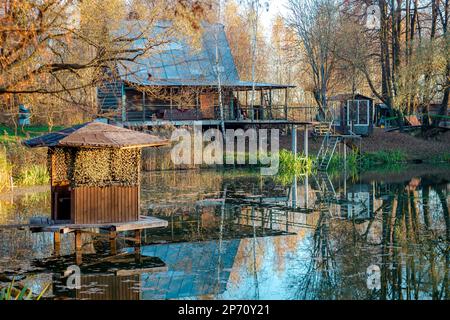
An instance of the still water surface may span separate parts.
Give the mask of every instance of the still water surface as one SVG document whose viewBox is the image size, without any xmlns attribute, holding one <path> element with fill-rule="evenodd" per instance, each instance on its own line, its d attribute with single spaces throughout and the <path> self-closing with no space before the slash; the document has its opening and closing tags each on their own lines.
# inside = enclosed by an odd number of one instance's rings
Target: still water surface
<svg viewBox="0 0 450 320">
<path fill-rule="evenodd" d="M 147 173 L 142 176 L 141 205 L 142 214 L 155 216 L 168 220 L 169 228 L 144 231 L 141 248 L 134 248 L 132 243 L 124 239 L 118 240 L 118 251 L 113 255 L 107 237 L 83 233 L 83 262 L 81 266 L 81 289 L 69 289 L 62 275 L 66 268 L 76 263 L 72 235 L 64 235 L 59 252 L 54 251 L 52 234 L 30 232 L 26 229 L 0 229 L 0 282 L 14 277 L 37 291 L 51 282 L 47 297 L 58 299 L 389 299 L 449 299 L 449 245 L 450 169 L 415 166 L 400 172 L 378 171 L 355 177 L 316 175 L 294 178 L 287 183 L 285 179 L 265 178 L 243 171 L 198 171 Z M 27 223 L 31 216 L 50 216 L 50 192 L 44 188 L 16 195 L 0 195 L 0 225 Z"/>
</svg>

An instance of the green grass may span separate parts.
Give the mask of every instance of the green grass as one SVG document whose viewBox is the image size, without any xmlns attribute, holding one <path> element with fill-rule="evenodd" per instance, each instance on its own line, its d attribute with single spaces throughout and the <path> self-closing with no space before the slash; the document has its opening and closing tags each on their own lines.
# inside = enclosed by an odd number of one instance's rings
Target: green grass
<svg viewBox="0 0 450 320">
<path fill-rule="evenodd" d="M 46 166 L 46 156 L 38 150 L 30 150 L 19 143 L 23 140 L 44 134 L 50 131 L 48 126 L 35 126 L 19 127 L 16 136 L 14 128 L 2 125 L 0 125 L 0 192 L 11 189 L 11 175 L 15 186 L 30 186 L 47 184 L 49 180 L 49 175 Z M 53 131 L 62 129 L 60 127 L 53 127 Z"/>
<path fill-rule="evenodd" d="M 391 151 L 380 151 L 369 153 L 364 153 L 361 159 L 363 168 L 368 168 L 372 166 L 377 165 L 401 164 L 405 162 L 407 157 L 405 153 L 399 150 L 395 150 Z"/>
<path fill-rule="evenodd" d="M 444 153 L 429 160 L 428 162 L 431 163 L 437 164 L 441 163 L 445 163 L 450 164 L 450 153 Z"/>
<path fill-rule="evenodd" d="M 49 132 L 49 127 L 39 125 L 33 126 L 17 127 L 17 136 L 15 133 L 15 128 L 3 125 L 0 125 L 0 143 L 7 144 L 12 142 L 16 142 L 28 137 L 32 138 Z M 63 127 L 57 126 L 52 128 L 52 131 L 57 131 L 63 129 Z"/>
<path fill-rule="evenodd" d="M 360 155 L 354 152 L 347 155 L 347 171 L 352 175 L 356 175 L 362 171 L 367 171 L 374 168 L 382 168 L 390 170 L 396 170 L 401 168 L 406 163 L 407 156 L 404 152 L 397 150 L 392 151 L 381 151 L 366 153 Z M 344 169 L 344 161 L 343 156 L 335 154 L 332 159 L 329 168 L 331 172 L 337 172 Z"/>
</svg>

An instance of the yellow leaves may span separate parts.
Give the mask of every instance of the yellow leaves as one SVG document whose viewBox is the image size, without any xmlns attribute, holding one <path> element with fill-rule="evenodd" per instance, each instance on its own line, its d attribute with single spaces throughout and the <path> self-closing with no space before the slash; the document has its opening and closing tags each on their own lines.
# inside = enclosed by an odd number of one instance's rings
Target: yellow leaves
<svg viewBox="0 0 450 320">
<path fill-rule="evenodd" d="M 400 68 L 396 82 L 397 88 L 397 94 L 394 98 L 394 104 L 395 108 L 400 109 L 405 108 L 405 104 L 412 103 L 416 107 L 423 103 L 428 103 L 435 99 L 441 89 L 441 85 L 445 82 L 445 76 L 448 52 L 446 51 L 444 39 L 439 39 L 432 41 L 422 41 L 418 46 L 414 47 L 408 63 L 404 62 Z"/>
</svg>

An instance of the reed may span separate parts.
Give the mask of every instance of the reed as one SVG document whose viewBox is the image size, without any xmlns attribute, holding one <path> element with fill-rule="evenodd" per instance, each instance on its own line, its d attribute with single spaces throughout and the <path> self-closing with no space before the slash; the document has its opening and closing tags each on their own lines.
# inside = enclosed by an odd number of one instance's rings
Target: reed
<svg viewBox="0 0 450 320">
<path fill-rule="evenodd" d="M 281 150 L 279 154 L 279 170 L 280 174 L 292 174 L 296 175 L 307 174 L 311 172 L 313 167 L 313 160 L 310 158 L 303 155 L 296 155 L 289 151 L 285 150 Z"/>
<path fill-rule="evenodd" d="M 49 182 L 50 178 L 48 171 L 46 166 L 42 165 L 34 164 L 35 165 L 30 165 L 21 169 L 17 178 L 16 183 L 21 186 L 30 186 L 47 184 Z"/>
<path fill-rule="evenodd" d="M 11 300 L 40 300 L 49 288 L 51 284 L 47 284 L 46 286 L 37 296 L 33 294 L 32 290 L 26 286 L 20 288 L 16 288 L 14 278 L 11 283 L 6 287 L 0 288 L 0 301 Z"/>
<path fill-rule="evenodd" d="M 8 191 L 10 189 L 11 185 L 11 173 L 12 167 L 9 161 L 8 160 L 6 152 L 4 148 L 0 147 L 0 192 Z"/>
<path fill-rule="evenodd" d="M 362 171 L 367 171 L 375 167 L 381 167 L 393 169 L 402 166 L 405 162 L 407 157 L 404 152 L 397 150 L 391 151 L 380 151 L 362 154 L 362 155 L 355 152 L 349 153 L 347 156 L 346 171 L 352 175 Z M 329 169 L 331 173 L 342 171 L 345 166 L 344 159 L 342 155 L 335 154 L 330 163 Z"/>
</svg>

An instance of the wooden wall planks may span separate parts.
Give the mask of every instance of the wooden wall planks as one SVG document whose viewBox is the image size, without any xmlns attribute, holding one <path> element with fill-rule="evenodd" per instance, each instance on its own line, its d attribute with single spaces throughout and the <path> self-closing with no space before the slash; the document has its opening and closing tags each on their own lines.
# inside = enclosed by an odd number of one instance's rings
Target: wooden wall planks
<svg viewBox="0 0 450 320">
<path fill-rule="evenodd" d="M 126 186 L 111 186 L 107 187 L 79 187 L 72 189 L 73 213 L 72 211 L 73 223 L 78 224 L 94 224 L 135 221 L 139 220 L 139 186 L 134 186 L 130 187 Z"/>
</svg>

